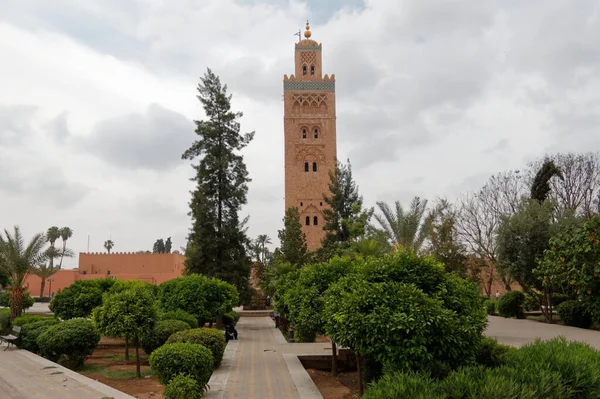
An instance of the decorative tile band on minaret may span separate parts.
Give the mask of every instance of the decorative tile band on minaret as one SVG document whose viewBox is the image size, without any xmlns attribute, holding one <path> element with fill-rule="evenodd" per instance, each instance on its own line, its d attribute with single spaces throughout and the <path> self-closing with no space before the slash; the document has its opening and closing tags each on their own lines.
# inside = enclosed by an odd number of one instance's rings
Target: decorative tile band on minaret
<svg viewBox="0 0 600 399">
<path fill-rule="evenodd" d="M 325 235 L 324 228 L 323 210 L 328 206 L 324 203 L 324 194 L 329 195 L 329 171 L 335 170 L 336 145 L 335 75 L 323 75 L 322 66 L 322 45 L 311 39 L 312 34 L 308 20 L 303 40 L 295 44 L 295 73 L 284 77 L 284 128 L 285 174 L 285 208 L 295 207 L 299 209 L 300 217 L 309 250 L 313 251 L 319 248 Z"/>
</svg>

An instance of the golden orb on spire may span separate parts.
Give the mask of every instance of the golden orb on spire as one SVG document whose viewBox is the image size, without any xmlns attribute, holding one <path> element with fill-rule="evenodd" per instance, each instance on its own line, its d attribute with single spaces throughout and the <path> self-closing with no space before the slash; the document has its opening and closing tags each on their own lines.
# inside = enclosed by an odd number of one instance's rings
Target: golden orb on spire
<svg viewBox="0 0 600 399">
<path fill-rule="evenodd" d="M 312 33 L 311 34 L 309 22 L 307 19 L 306 26 L 306 31 L 304 33 L 305 38 L 309 39 L 311 37 Z"/>
</svg>

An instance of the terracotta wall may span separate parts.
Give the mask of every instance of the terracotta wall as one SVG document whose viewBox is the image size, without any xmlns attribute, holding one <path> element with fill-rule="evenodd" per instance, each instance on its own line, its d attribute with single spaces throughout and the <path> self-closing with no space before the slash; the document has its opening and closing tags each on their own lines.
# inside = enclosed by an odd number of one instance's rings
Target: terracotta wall
<svg viewBox="0 0 600 399">
<path fill-rule="evenodd" d="M 65 270 L 60 270 L 46 281 L 44 296 L 48 296 L 52 293 L 69 286 L 78 280 L 87 280 L 100 278 L 111 277 L 121 280 L 139 280 L 158 285 L 168 280 L 181 276 L 185 267 L 185 256 L 178 254 L 115 253 L 111 254 L 103 253 L 79 253 L 79 269 Z M 26 281 L 31 296 L 40 296 L 41 279 L 37 276 L 31 274 Z"/>
</svg>

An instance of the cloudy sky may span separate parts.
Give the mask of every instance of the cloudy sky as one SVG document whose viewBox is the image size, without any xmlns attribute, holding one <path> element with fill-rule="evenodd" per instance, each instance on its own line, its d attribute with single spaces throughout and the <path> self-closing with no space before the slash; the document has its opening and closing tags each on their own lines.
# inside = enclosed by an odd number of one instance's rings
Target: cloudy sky
<svg viewBox="0 0 600 399">
<path fill-rule="evenodd" d="M 495 1 L 387 0 L 52 0 L 1 0 L 0 23 L 0 227 L 20 225 L 27 237 L 52 225 L 69 226 L 76 232 L 70 245 L 77 252 L 86 251 L 89 234 L 91 251 L 101 251 L 104 240 L 112 237 L 116 251 L 150 250 L 155 238 L 173 236 L 174 248 L 183 246 L 189 225 L 188 207 L 191 167 L 179 157 L 195 138 L 192 120 L 204 118 L 194 90 L 208 66 L 229 86 L 235 110 L 243 111 L 242 131 L 256 131 L 255 141 L 243 152 L 252 180 L 245 214 L 251 214 L 249 233 L 253 236 L 264 233 L 275 238 L 283 215 L 283 75 L 293 73 L 294 35 L 310 18 L 314 39 L 323 44 L 324 73 L 335 73 L 337 81 L 338 157 L 350 159 L 366 204 L 398 200 L 408 203 L 412 196 L 456 198 L 460 193 L 477 188 L 493 173 L 520 167 L 547 152 L 600 150 L 600 0 L 499 0 Z"/>
</svg>

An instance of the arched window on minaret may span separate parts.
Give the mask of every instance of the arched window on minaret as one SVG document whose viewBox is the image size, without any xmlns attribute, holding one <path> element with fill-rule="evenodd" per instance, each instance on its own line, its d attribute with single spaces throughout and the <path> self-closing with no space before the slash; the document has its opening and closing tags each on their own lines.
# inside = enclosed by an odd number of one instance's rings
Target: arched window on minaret
<svg viewBox="0 0 600 399">
<path fill-rule="evenodd" d="M 317 139 L 318 139 L 319 133 L 318 128 L 315 128 L 314 131 L 314 138 Z"/>
<path fill-rule="evenodd" d="M 307 130 L 308 129 L 304 128 L 302 130 L 302 138 L 305 139 L 307 138 Z"/>
<path fill-rule="evenodd" d="M 310 68 L 310 75 L 315 75 L 315 68 L 313 64 Z"/>
<path fill-rule="evenodd" d="M 307 162 L 305 162 L 304 166 L 305 172 L 309 172 L 309 163 Z"/>
<path fill-rule="evenodd" d="M 317 163 L 315 162 L 313 162 L 312 166 L 313 172 L 317 172 Z"/>
<path fill-rule="evenodd" d="M 305 223 L 308 227 L 310 224 L 310 216 L 306 216 L 305 221 Z"/>
<path fill-rule="evenodd" d="M 318 225 L 318 217 L 316 216 L 314 216 L 313 221 L 313 223 L 315 226 Z"/>
<path fill-rule="evenodd" d="M 302 70 L 303 75 L 307 75 L 307 66 L 305 65 L 303 65 Z"/>
</svg>

